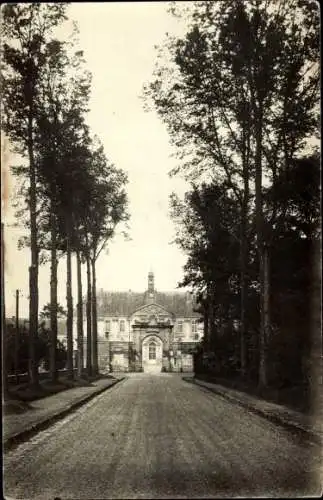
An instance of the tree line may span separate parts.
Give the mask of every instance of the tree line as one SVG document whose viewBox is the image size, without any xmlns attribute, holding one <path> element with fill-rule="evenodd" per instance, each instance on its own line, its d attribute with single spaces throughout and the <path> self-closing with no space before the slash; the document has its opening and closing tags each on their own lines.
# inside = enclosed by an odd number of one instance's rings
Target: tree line
<svg viewBox="0 0 323 500">
<path fill-rule="evenodd" d="M 31 261 L 29 269 L 29 373 L 31 384 L 38 384 L 38 361 L 36 349 L 39 332 L 39 295 L 38 282 L 39 266 L 50 261 L 50 304 L 49 308 L 50 324 L 50 372 L 52 380 L 57 379 L 57 320 L 59 309 L 57 295 L 59 258 L 66 255 L 66 291 L 67 369 L 69 378 L 73 378 L 73 326 L 72 259 L 76 258 L 78 376 L 82 375 L 84 352 L 82 265 L 86 267 L 86 330 L 87 344 L 86 371 L 88 375 L 98 374 L 96 283 L 96 263 L 99 256 L 115 232 L 116 226 L 128 220 L 126 186 L 128 176 L 108 159 L 99 138 L 92 134 L 86 121 L 91 89 L 91 75 L 86 68 L 83 51 L 79 50 L 77 44 L 77 28 L 74 23 L 72 32 L 61 41 L 59 30 L 68 19 L 67 15 L 68 3 L 33 3 L 29 4 L 6 4 L 2 9 L 2 29 L 3 33 L 2 56 L 2 127 L 14 149 L 24 160 L 22 165 L 11 167 L 12 171 L 21 181 L 19 200 L 25 202 L 17 207 L 18 223 L 28 228 L 28 236 L 21 239 L 20 245 L 30 247 Z"/>
<path fill-rule="evenodd" d="M 319 292 L 313 263 L 318 259 L 320 205 L 319 200 L 320 158 L 316 144 L 319 136 L 319 12 L 317 3 L 309 0 L 288 1 L 236 0 L 232 2 L 193 2 L 188 6 L 171 1 L 170 12 L 187 23 L 187 32 L 182 36 L 167 35 L 165 43 L 159 47 L 153 80 L 145 85 L 144 96 L 146 106 L 154 108 L 166 125 L 178 159 L 177 167 L 172 170 L 171 175 L 182 175 L 192 185 L 182 201 L 175 193 L 171 197 L 171 214 L 177 229 L 176 242 L 188 256 L 182 286 L 191 286 L 198 295 L 205 328 L 203 352 L 216 360 L 214 370 L 226 375 L 234 373 L 245 379 L 254 379 L 262 388 L 271 383 L 278 384 L 301 378 L 305 357 L 313 344 L 312 297 Z"/>
</svg>

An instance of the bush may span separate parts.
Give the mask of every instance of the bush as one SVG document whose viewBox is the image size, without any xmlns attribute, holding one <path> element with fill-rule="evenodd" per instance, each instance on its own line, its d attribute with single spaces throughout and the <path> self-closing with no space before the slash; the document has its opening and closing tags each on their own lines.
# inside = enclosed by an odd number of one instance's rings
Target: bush
<svg viewBox="0 0 323 500">
<path fill-rule="evenodd" d="M 38 366 L 43 362 L 45 369 L 49 370 L 50 346 L 50 330 L 46 329 L 42 323 L 35 347 Z M 18 335 L 18 373 L 25 373 L 28 371 L 29 357 L 29 331 L 24 324 L 19 330 Z M 8 374 L 15 374 L 15 354 L 16 328 L 11 324 L 7 324 L 6 351 L 6 358 Z M 63 344 L 58 341 L 56 349 L 57 361 L 57 368 L 60 369 L 65 367 L 67 358 L 66 350 Z"/>
</svg>

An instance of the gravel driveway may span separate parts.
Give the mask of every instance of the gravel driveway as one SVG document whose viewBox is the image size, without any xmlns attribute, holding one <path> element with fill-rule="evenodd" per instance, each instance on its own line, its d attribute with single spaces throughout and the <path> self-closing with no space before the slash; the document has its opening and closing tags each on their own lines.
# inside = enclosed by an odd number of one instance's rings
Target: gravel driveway
<svg viewBox="0 0 323 500">
<path fill-rule="evenodd" d="M 202 388 L 185 382 L 177 374 L 134 374 L 78 410 L 4 456 L 5 499 L 61 499 L 196 498 L 246 496 L 311 496 L 319 494 L 318 462 L 320 451 L 316 445 L 298 441 L 285 430 Z"/>
</svg>

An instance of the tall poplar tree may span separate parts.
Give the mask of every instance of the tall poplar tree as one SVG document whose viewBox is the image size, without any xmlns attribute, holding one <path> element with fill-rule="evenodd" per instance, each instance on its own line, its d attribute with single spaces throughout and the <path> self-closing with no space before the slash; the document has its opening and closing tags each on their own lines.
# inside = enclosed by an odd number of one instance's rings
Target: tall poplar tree
<svg viewBox="0 0 323 500">
<path fill-rule="evenodd" d="M 91 313 L 88 305 L 88 322 L 91 321 L 91 352 L 88 356 L 88 365 L 91 356 L 91 361 L 94 375 L 98 373 L 98 356 L 97 305 L 96 282 L 96 263 L 99 257 L 114 235 L 116 228 L 119 224 L 124 223 L 128 220 L 127 205 L 127 196 L 124 188 L 128 178 L 124 172 L 109 161 L 105 154 L 102 146 L 96 138 L 92 143 L 90 166 L 90 174 L 94 182 L 89 183 L 88 202 L 88 209 L 85 215 L 86 249 L 88 281 L 88 301 L 91 306 Z M 88 324 L 88 334 L 90 329 Z"/>
<path fill-rule="evenodd" d="M 35 136 L 36 118 L 39 101 L 39 84 L 42 78 L 45 64 L 47 47 L 51 40 L 53 30 L 65 19 L 66 3 L 50 4 L 33 3 L 31 4 L 7 4 L 2 9 L 2 28 L 4 40 L 3 47 L 3 67 L 2 71 L 3 93 L 2 103 L 4 112 L 2 126 L 19 153 L 27 157 L 28 161 L 30 236 L 31 262 L 29 270 L 29 296 L 30 362 L 29 370 L 31 383 L 38 384 L 38 370 L 35 347 L 38 333 L 38 279 L 39 251 L 37 237 L 37 169 L 35 159 Z"/>
</svg>

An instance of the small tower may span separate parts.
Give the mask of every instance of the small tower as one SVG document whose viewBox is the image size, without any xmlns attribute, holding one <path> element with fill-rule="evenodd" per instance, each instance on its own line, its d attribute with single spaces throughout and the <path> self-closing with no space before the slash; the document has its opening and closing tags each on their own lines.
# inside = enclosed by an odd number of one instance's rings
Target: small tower
<svg viewBox="0 0 323 500">
<path fill-rule="evenodd" d="M 148 292 L 150 293 L 154 293 L 154 274 L 151 270 L 148 274 Z"/>
<path fill-rule="evenodd" d="M 154 274 L 151 270 L 148 274 L 148 281 L 147 298 L 149 303 L 154 302 L 155 300 L 155 292 L 156 294 L 154 283 Z"/>
</svg>

